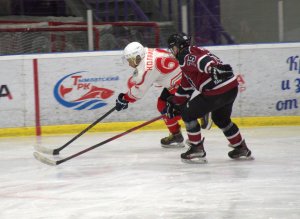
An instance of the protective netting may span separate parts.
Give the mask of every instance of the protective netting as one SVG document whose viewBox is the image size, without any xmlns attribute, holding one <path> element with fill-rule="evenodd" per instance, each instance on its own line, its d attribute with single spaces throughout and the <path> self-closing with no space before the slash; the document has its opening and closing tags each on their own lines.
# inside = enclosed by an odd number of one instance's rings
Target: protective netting
<svg viewBox="0 0 300 219">
<path fill-rule="evenodd" d="M 67 52 L 82 51 L 87 50 L 87 36 L 86 31 L 82 30 L 77 30 L 67 31 L 63 29 L 61 30 L 56 29 L 54 30 L 43 28 L 27 29 L 13 29 L 12 28 L 13 32 L 5 32 L 5 30 L 1 33 L 0 40 L 0 52 L 2 55 L 11 54 L 37 53 L 60 52 Z"/>
<path fill-rule="evenodd" d="M 60 52 L 67 52 L 88 51 L 88 29 L 86 24 L 80 23 L 68 23 L 48 22 L 50 23 L 22 24 L 23 25 L 15 24 L 0 24 L 0 55 L 21 54 L 39 53 Z M 123 49 L 129 42 L 136 41 L 140 42 L 144 45 L 150 47 L 159 47 L 159 31 L 157 26 L 152 24 L 134 23 L 117 23 L 111 24 L 107 23 L 105 24 L 97 24 L 93 26 L 93 30 L 94 50 L 116 50 Z"/>
</svg>

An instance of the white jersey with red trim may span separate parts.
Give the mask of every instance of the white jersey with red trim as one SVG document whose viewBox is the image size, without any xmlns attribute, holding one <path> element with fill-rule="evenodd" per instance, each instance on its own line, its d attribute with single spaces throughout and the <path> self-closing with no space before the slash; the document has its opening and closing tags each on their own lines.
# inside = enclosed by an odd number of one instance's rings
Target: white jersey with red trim
<svg viewBox="0 0 300 219">
<path fill-rule="evenodd" d="M 139 99 L 143 97 L 152 85 L 166 88 L 170 90 L 178 87 L 180 83 L 181 79 L 181 70 L 178 61 L 172 57 L 170 53 L 166 51 L 161 49 L 145 48 L 145 56 L 143 60 L 139 64 L 134 71 L 133 76 L 129 78 L 128 83 L 129 91 L 125 94 L 124 99 L 130 102 L 134 102 Z"/>
</svg>

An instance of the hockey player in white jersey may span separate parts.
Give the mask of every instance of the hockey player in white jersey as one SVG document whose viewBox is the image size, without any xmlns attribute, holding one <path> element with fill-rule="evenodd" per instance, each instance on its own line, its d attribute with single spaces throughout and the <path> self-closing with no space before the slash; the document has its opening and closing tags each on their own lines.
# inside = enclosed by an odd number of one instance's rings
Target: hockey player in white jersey
<svg viewBox="0 0 300 219">
<path fill-rule="evenodd" d="M 163 114 L 166 107 L 166 103 L 168 98 L 175 93 L 181 81 L 181 70 L 178 61 L 170 55 L 170 53 L 165 50 L 145 47 L 137 42 L 132 42 L 127 45 L 124 50 L 123 53 L 124 58 L 128 61 L 129 66 L 135 69 L 132 76 L 128 79 L 128 91 L 125 93 L 120 93 L 116 101 L 116 110 L 118 111 L 123 110 L 128 108 L 128 103 L 133 103 L 142 98 L 152 85 L 161 86 L 163 89 L 161 94 L 157 101 L 157 108 L 159 112 Z M 181 116 L 177 116 L 171 119 L 166 116 L 163 116 L 164 121 L 170 133 L 169 136 L 161 139 L 161 146 L 167 148 L 184 147 L 184 139 L 182 135 L 179 122 Z M 207 116 L 201 119 L 201 127 L 208 129 L 211 127 L 211 119 Z"/>
</svg>

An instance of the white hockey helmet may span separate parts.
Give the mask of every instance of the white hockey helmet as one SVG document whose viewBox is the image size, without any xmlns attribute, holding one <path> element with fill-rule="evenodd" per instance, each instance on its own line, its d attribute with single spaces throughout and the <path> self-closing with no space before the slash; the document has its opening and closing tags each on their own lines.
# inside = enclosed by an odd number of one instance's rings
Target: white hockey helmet
<svg viewBox="0 0 300 219">
<path fill-rule="evenodd" d="M 142 44 L 141 44 L 137 42 L 131 42 L 125 47 L 123 52 L 123 56 L 126 60 L 131 59 L 136 63 L 137 56 L 140 56 L 140 59 L 143 59 L 145 56 L 145 50 Z"/>
</svg>

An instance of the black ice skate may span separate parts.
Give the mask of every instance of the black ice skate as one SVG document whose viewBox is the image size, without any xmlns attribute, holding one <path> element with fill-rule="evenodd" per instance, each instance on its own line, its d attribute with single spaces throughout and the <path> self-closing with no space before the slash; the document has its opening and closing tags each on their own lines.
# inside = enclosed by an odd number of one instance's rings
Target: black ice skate
<svg viewBox="0 0 300 219">
<path fill-rule="evenodd" d="M 187 139 L 186 144 L 190 146 L 190 148 L 186 152 L 181 154 L 181 158 L 183 162 L 188 163 L 207 163 L 206 157 L 206 153 L 204 149 L 203 143 L 204 141 L 204 137 L 201 142 L 199 144 L 195 145 L 191 143 L 190 143 Z"/>
<path fill-rule="evenodd" d="M 176 134 L 171 134 L 167 137 L 161 139 L 161 146 L 165 148 L 180 148 L 185 147 L 184 143 L 184 139 L 181 132 L 180 132 Z"/>
<path fill-rule="evenodd" d="M 213 120 L 212 122 L 211 116 L 211 112 L 208 113 L 204 115 L 204 116 L 200 118 L 201 128 L 204 129 L 209 130 L 212 126 Z"/>
<path fill-rule="evenodd" d="M 242 158 L 247 159 L 253 159 L 255 158 L 251 156 L 251 152 L 248 148 L 245 142 L 245 140 L 243 140 L 241 144 L 235 147 L 234 147 L 231 145 L 228 146 L 235 148 L 233 149 L 235 150 L 231 150 L 233 151 L 228 152 L 228 156 L 232 159 L 238 159 Z"/>
</svg>

